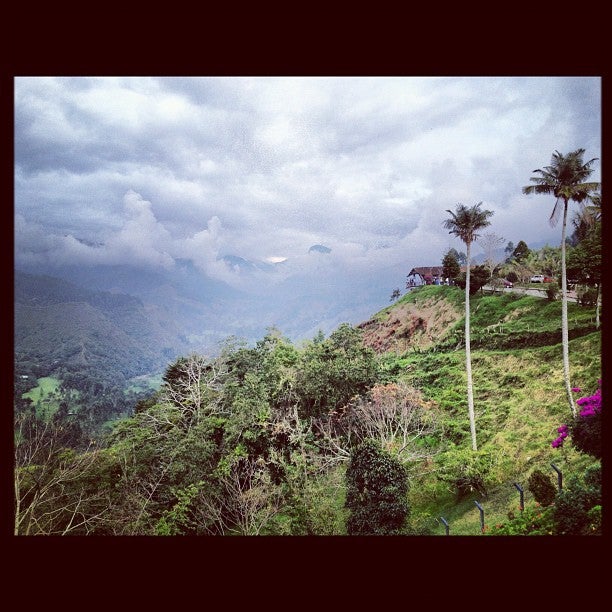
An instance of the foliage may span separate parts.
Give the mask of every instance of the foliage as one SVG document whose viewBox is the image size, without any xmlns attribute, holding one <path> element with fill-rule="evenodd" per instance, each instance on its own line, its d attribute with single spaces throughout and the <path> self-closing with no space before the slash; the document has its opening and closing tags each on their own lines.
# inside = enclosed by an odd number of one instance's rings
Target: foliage
<svg viewBox="0 0 612 612">
<path fill-rule="evenodd" d="M 437 469 L 436 474 L 439 480 L 451 485 L 459 498 L 474 492 L 486 496 L 488 475 L 493 463 L 493 456 L 489 450 L 473 450 L 468 448 L 451 445 L 447 450 L 437 455 L 434 460 Z"/>
<path fill-rule="evenodd" d="M 349 465 L 346 474 L 346 506 L 350 512 L 347 522 L 348 535 L 398 535 L 402 533 L 409 511 L 407 498 L 408 482 L 406 471 L 402 464 L 380 448 L 379 444 L 373 440 L 365 440 L 352 451 Z"/>
<path fill-rule="evenodd" d="M 474 295 L 478 291 L 490 280 L 490 272 L 484 265 L 478 265 L 473 267 L 470 273 L 470 287 L 469 291 L 470 295 Z M 466 283 L 466 273 L 462 272 L 456 279 L 456 283 L 461 289 L 465 289 Z"/>
<path fill-rule="evenodd" d="M 559 287 L 557 283 L 553 282 L 554 283 L 548 283 L 545 292 L 546 290 L 547 300 L 552 301 L 556 300 L 559 293 Z"/>
<path fill-rule="evenodd" d="M 601 535 L 601 506 L 602 502 L 601 481 L 601 466 L 593 466 L 586 471 L 582 478 L 575 476 L 569 479 L 563 490 L 558 494 L 554 508 L 555 535 Z"/>
<path fill-rule="evenodd" d="M 550 477 L 539 469 L 535 469 L 529 477 L 528 482 L 528 488 L 536 501 L 543 506 L 550 506 L 554 501 L 557 491 L 557 490 Z"/>
<path fill-rule="evenodd" d="M 452 280 L 456 279 L 460 274 L 460 265 L 455 250 L 451 248 L 444 256 L 442 260 L 442 266 L 443 268 L 442 273 L 443 277 Z"/>
<path fill-rule="evenodd" d="M 514 249 L 511 255 L 511 259 L 521 263 L 529 254 L 531 252 L 526 243 L 522 240 L 520 240 Z"/>
<path fill-rule="evenodd" d="M 552 448 L 558 448 L 562 447 L 566 438 L 571 435 L 574 446 L 580 451 L 591 455 L 596 458 L 601 459 L 602 455 L 602 408 L 601 379 L 598 388 L 594 394 L 580 398 L 576 403 L 582 409 L 574 418 L 571 426 L 563 424 L 558 429 L 559 436 L 552 443 Z M 580 392 L 581 388 L 573 388 L 573 392 Z"/>
<path fill-rule="evenodd" d="M 297 377 L 295 390 L 300 402 L 301 413 L 303 417 L 325 417 L 331 412 L 347 404 L 353 397 L 364 393 L 376 382 L 378 368 L 374 352 L 363 345 L 362 331 L 347 324 L 342 324 L 325 341 L 308 344 L 303 352 Z"/>
<path fill-rule="evenodd" d="M 513 512 L 508 512 L 508 521 L 494 525 L 488 533 L 488 535 L 528 536 L 549 535 L 553 535 L 554 523 L 553 524 L 554 508 L 552 507 L 543 508 L 537 502 L 532 506 L 527 504 L 523 511 Z"/>
</svg>

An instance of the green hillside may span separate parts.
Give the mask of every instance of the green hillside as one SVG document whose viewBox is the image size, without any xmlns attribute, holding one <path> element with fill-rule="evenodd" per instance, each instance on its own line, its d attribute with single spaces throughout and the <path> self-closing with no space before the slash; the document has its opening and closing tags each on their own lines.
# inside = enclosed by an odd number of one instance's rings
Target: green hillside
<svg viewBox="0 0 612 612">
<path fill-rule="evenodd" d="M 344 323 L 326 338 L 322 333 L 296 347 L 274 328 L 253 346 L 230 337 L 217 357 L 183 356 L 167 367 L 159 391 L 138 405 L 134 414 L 119 420 L 97 450 L 76 455 L 67 474 L 71 479 L 61 495 L 70 495 L 71 486 L 86 519 L 75 533 L 115 535 L 352 535 L 358 523 L 355 512 L 375 512 L 386 525 L 385 512 L 406 512 L 392 522 L 403 535 L 445 535 L 445 519 L 452 535 L 481 535 L 479 505 L 484 511 L 485 533 L 548 534 L 600 533 L 601 507 L 600 460 L 572 437 L 559 448 L 551 447 L 561 425 L 573 423 L 563 384 L 560 336 L 560 303 L 533 297 L 476 294 L 472 298 L 472 362 L 478 451 L 471 448 L 467 405 L 462 303 L 463 292 L 455 287 L 428 287 L 416 289 L 356 327 Z M 570 367 L 577 398 L 594 394 L 601 376 L 601 331 L 595 328 L 594 309 L 570 303 Z M 55 516 L 51 524 L 36 527 L 42 534 L 66 530 L 70 515 L 44 506 L 27 506 L 27 495 L 23 502 L 33 516 Z M 352 461 L 367 439 L 380 449 L 357 466 Z M 388 479 L 406 476 L 409 491 L 393 503 L 392 492 L 406 490 Z M 552 465 L 562 473 L 564 487 L 552 506 L 546 497 L 557 493 L 557 474 Z M 20 423 L 18 438 L 27 449 L 29 419 Z M 375 494 L 381 496 L 376 504 L 356 510 L 354 504 Z M 524 510 L 519 509 L 519 487 L 523 490 Z M 24 483 L 33 464 L 24 463 Z M 48 482 L 62 483 L 54 471 Z M 346 481 L 351 466 L 351 488 Z"/>
<path fill-rule="evenodd" d="M 58 382 L 53 401 L 41 414 L 53 415 L 63 402 L 66 411 L 80 415 L 81 424 L 91 434 L 96 434 L 102 424 L 115 416 L 128 413 L 140 394 L 149 392 L 147 387 L 134 386 L 130 381 L 135 377 L 157 375 L 178 355 L 186 350 L 186 339 L 181 337 L 174 322 L 154 306 L 146 306 L 138 299 L 128 295 L 90 291 L 68 282 L 50 277 L 15 272 L 14 340 L 15 380 L 14 390 L 18 408 L 22 408 L 21 399 L 36 404 L 37 392 L 44 387 L 34 384 L 37 379 L 51 377 Z"/>
</svg>

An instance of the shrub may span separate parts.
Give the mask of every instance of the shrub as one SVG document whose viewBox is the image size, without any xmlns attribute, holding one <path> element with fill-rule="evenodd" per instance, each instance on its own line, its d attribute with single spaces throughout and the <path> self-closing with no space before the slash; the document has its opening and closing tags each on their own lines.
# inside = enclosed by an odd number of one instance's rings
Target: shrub
<svg viewBox="0 0 612 612">
<path fill-rule="evenodd" d="M 601 411 L 602 407 L 601 384 L 600 380 L 598 389 L 594 394 L 580 398 L 576 402 L 581 408 L 580 412 L 573 420 L 571 425 L 561 425 L 558 429 L 559 436 L 552 443 L 553 448 L 557 448 L 562 447 L 566 438 L 571 435 L 575 446 L 580 451 L 589 454 L 597 459 L 601 459 L 602 453 Z M 580 388 L 574 388 L 573 392 L 580 392 Z"/>
<path fill-rule="evenodd" d="M 578 417 L 571 428 L 571 435 L 574 446 L 579 450 L 601 460 L 602 454 L 602 449 L 601 432 L 602 422 L 601 411 L 589 416 Z"/>
<path fill-rule="evenodd" d="M 582 481 L 575 477 L 570 480 L 568 487 L 563 489 L 557 496 L 554 508 L 554 535 L 601 535 L 601 511 L 596 508 L 602 504 L 601 485 L 601 466 L 593 466 L 586 471 Z"/>
<path fill-rule="evenodd" d="M 578 302 L 581 306 L 588 307 L 592 307 L 596 304 L 597 300 L 597 289 L 592 287 L 582 287 L 577 290 L 577 298 Z"/>
<path fill-rule="evenodd" d="M 456 447 L 436 456 L 434 460 L 437 465 L 437 475 L 440 480 L 453 485 L 459 498 L 475 491 L 487 497 L 487 490 L 486 485 L 493 460 L 491 454 L 485 450 L 474 451 L 470 449 Z"/>
<path fill-rule="evenodd" d="M 540 470 L 535 470 L 530 476 L 528 480 L 528 488 L 536 501 L 543 506 L 550 506 L 554 501 L 557 493 L 557 489 L 552 482 L 551 478 Z"/>
<path fill-rule="evenodd" d="M 507 522 L 494 525 L 488 533 L 492 535 L 553 535 L 554 526 L 553 523 L 553 507 L 543 508 L 536 504 L 534 507 L 527 507 L 521 512 L 517 514 L 509 513 Z"/>
<path fill-rule="evenodd" d="M 548 301 L 555 301 L 557 298 L 559 291 L 559 287 L 557 283 L 550 283 L 546 288 L 546 293 Z"/>
<path fill-rule="evenodd" d="M 350 462 L 346 474 L 347 493 L 345 505 L 350 512 L 347 524 L 348 535 L 398 535 L 402 533 L 409 511 L 407 498 L 408 488 L 407 474 L 404 466 L 381 448 L 378 442 L 371 439 L 367 439 L 352 450 Z"/>
</svg>

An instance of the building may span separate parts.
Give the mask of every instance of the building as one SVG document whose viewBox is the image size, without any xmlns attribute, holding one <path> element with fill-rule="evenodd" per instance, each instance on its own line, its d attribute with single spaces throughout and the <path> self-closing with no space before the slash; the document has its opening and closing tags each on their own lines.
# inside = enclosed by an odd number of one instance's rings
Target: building
<svg viewBox="0 0 612 612">
<path fill-rule="evenodd" d="M 407 288 L 424 285 L 439 284 L 443 284 L 445 280 L 442 275 L 443 267 L 441 266 L 426 266 L 424 267 L 416 267 L 411 270 L 408 275 L 406 284 Z"/>
</svg>

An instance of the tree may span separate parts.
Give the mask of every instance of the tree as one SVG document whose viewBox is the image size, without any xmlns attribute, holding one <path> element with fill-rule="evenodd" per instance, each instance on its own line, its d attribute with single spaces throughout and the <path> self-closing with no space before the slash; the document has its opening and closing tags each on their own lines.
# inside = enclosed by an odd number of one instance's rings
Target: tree
<svg viewBox="0 0 612 612">
<path fill-rule="evenodd" d="M 408 479 L 404 466 L 381 448 L 378 442 L 367 438 L 352 451 L 351 458 L 346 474 L 347 493 L 345 505 L 350 512 L 347 524 L 348 535 L 400 535 L 410 510 L 407 499 L 408 487 Z"/>
<path fill-rule="evenodd" d="M 489 217 L 493 215 L 492 211 L 479 209 L 483 202 L 479 203 L 469 208 L 462 204 L 457 204 L 455 212 L 447 209 L 452 218 L 443 221 L 443 226 L 452 234 L 460 238 L 466 245 L 467 258 L 466 267 L 465 310 L 465 335 L 468 408 L 473 451 L 477 449 L 474 411 L 471 361 L 470 330 L 470 275 L 471 247 L 472 243 L 478 236 L 478 231 L 490 225 Z"/>
<path fill-rule="evenodd" d="M 510 240 L 507 244 L 507 245 L 504 250 L 505 253 L 510 257 L 512 254 L 514 250 L 514 243 L 511 241 Z"/>
<path fill-rule="evenodd" d="M 567 266 L 567 273 L 569 277 L 578 281 L 578 283 L 593 287 L 595 287 L 596 319 L 596 326 L 599 327 L 600 323 L 600 319 L 599 315 L 602 273 L 602 258 L 603 254 L 602 249 L 601 224 L 597 223 L 595 227 L 589 231 L 588 235 L 573 248 L 568 257 Z"/>
<path fill-rule="evenodd" d="M 392 293 L 390 299 L 390 301 L 394 301 L 398 299 L 399 298 L 401 294 L 399 288 L 395 288 Z"/>
<path fill-rule="evenodd" d="M 540 194 L 553 195 L 556 199 L 549 221 L 554 227 L 562 213 L 561 258 L 562 333 L 564 378 L 567 396 L 573 415 L 576 416 L 576 408 L 572 396 L 569 367 L 569 346 L 567 300 L 566 247 L 566 231 L 568 207 L 569 202 L 573 201 L 580 204 L 591 199 L 600 186 L 598 182 L 585 182 L 593 172 L 592 166 L 597 157 L 583 163 L 584 149 L 580 148 L 565 155 L 555 151 L 552 156 L 550 166 L 534 170 L 539 175 L 529 178 L 533 185 L 529 185 L 522 188 L 522 192 L 527 195 L 534 194 Z"/>
<path fill-rule="evenodd" d="M 487 233 L 482 236 L 478 243 L 483 249 L 485 256 L 484 264 L 487 268 L 489 272 L 489 277 L 492 278 L 494 274 L 494 271 L 497 265 L 498 261 L 496 254 L 496 250 L 501 247 L 504 241 L 504 238 L 499 236 L 494 233 Z"/>
<path fill-rule="evenodd" d="M 521 263 L 530 252 L 527 244 L 522 240 L 520 240 L 512 252 L 511 257 L 514 260 Z"/>
<path fill-rule="evenodd" d="M 470 271 L 469 291 L 470 295 L 474 295 L 478 291 L 485 285 L 486 285 L 490 278 L 489 270 L 483 265 L 479 265 L 473 267 Z M 467 273 L 461 273 L 456 280 L 456 284 L 462 289 L 466 289 L 467 277 Z"/>
<path fill-rule="evenodd" d="M 442 262 L 443 269 L 442 273 L 444 277 L 450 280 L 455 280 L 459 276 L 460 272 L 460 265 L 456 253 L 457 253 L 455 249 L 450 249 L 444 256 Z"/>
<path fill-rule="evenodd" d="M 467 258 L 466 253 L 457 251 L 455 248 L 450 248 L 448 252 L 450 254 L 454 255 L 460 265 L 465 265 L 467 261 Z"/>
</svg>

